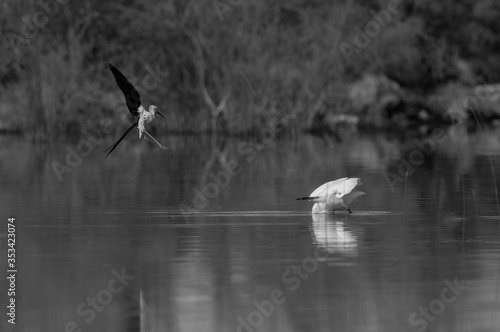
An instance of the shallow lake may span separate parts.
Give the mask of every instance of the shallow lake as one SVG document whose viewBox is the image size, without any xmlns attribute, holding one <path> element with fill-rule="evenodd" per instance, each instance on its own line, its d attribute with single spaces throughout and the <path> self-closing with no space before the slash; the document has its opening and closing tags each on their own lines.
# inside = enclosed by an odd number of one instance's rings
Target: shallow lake
<svg viewBox="0 0 500 332">
<path fill-rule="evenodd" d="M 16 217 L 16 326 L 7 323 L 2 311 L 2 331 L 188 331 L 500 331 L 500 214 L 498 196 L 500 177 L 500 129 L 469 134 L 463 127 L 437 130 L 430 135 L 402 139 L 396 135 L 345 133 L 337 138 L 302 135 L 276 138 L 266 135 L 256 139 L 215 139 L 208 136 L 174 136 L 156 137 L 172 150 L 164 150 L 130 135 L 106 160 L 104 150 L 112 141 L 75 142 L 35 145 L 14 137 L 2 137 L 0 169 L 2 225 L 0 239 L 6 257 L 7 217 Z M 311 215 L 312 202 L 294 200 L 308 195 L 322 183 L 346 176 L 360 177 L 364 183 L 359 189 L 367 193 L 352 204 L 353 214 Z M 4 312 L 8 301 L 5 295 L 9 286 L 4 276 L 0 282 Z M 3 272 L 7 270 L 5 256 L 0 263 Z"/>
</svg>

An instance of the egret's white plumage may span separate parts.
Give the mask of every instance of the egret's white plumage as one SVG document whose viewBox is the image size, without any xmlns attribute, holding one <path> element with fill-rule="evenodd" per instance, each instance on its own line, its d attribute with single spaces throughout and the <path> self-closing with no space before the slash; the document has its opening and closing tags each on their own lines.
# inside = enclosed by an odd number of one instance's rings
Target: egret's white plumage
<svg viewBox="0 0 500 332">
<path fill-rule="evenodd" d="M 329 213 L 335 210 L 346 210 L 350 212 L 349 206 L 353 200 L 366 193 L 359 191 L 353 191 L 355 187 L 362 184 L 360 178 L 347 178 L 347 177 L 325 183 L 312 192 L 309 197 L 298 198 L 298 200 L 305 200 L 314 201 L 315 203 L 312 209 L 312 213 Z"/>
</svg>

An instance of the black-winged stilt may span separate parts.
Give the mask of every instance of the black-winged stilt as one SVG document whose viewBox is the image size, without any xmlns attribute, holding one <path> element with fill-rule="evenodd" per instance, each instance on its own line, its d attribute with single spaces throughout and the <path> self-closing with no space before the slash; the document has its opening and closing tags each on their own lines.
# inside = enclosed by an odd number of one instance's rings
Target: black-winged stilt
<svg viewBox="0 0 500 332">
<path fill-rule="evenodd" d="M 145 125 L 153 121 L 156 113 L 165 119 L 165 117 L 160 113 L 155 105 L 151 105 L 147 111 L 142 105 L 140 95 L 130 81 L 116 68 L 112 65 L 108 64 L 117 84 L 124 95 L 126 100 L 126 104 L 130 112 L 134 117 L 138 117 L 137 121 L 130 126 L 120 138 L 120 139 L 107 149 L 105 151 L 109 151 L 106 157 L 111 153 L 131 130 L 136 126 L 139 130 L 139 138 L 141 138 L 143 134 L 147 134 L 143 137 L 157 144 L 163 149 L 167 149 L 154 139 L 145 129 Z M 149 136 L 150 140 L 145 136 Z"/>
</svg>

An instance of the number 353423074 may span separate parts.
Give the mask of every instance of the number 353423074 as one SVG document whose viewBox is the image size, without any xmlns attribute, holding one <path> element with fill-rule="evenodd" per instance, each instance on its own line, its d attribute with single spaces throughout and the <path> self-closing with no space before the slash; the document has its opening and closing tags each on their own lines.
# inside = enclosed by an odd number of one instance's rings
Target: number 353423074
<svg viewBox="0 0 500 332">
<path fill-rule="evenodd" d="M 15 268 L 15 249 L 16 241 L 15 226 L 13 223 L 9 222 L 8 227 L 8 239 L 7 243 L 8 247 L 8 254 L 7 252 L 8 260 L 8 264 L 11 269 Z"/>
</svg>

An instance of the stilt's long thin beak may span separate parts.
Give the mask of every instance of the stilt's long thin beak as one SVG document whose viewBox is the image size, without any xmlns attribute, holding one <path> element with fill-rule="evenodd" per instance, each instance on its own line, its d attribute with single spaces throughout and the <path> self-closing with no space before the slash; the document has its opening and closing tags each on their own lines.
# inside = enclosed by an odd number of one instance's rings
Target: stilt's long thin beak
<svg viewBox="0 0 500 332">
<path fill-rule="evenodd" d="M 158 111 L 155 112 L 162 117 L 162 118 L 167 119 Z"/>
</svg>

